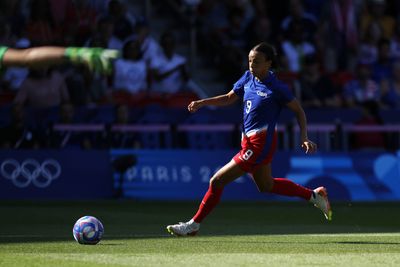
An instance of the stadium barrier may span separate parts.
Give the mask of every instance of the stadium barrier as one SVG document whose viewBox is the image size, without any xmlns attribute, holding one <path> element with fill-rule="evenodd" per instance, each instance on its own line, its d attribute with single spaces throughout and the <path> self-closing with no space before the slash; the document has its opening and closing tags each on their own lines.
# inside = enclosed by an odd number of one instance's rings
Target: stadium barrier
<svg viewBox="0 0 400 267">
<path fill-rule="evenodd" d="M 388 153 L 370 152 L 321 153 L 313 155 L 306 155 L 302 153 L 277 152 L 272 163 L 273 175 L 277 177 L 287 177 L 300 184 L 313 188 L 323 185 L 329 189 L 329 195 L 332 200 L 359 201 L 400 201 L 400 150 L 397 155 Z M 111 157 L 115 158 L 127 155 L 135 155 L 138 164 L 127 169 L 121 181 L 119 175 L 115 174 L 115 186 L 122 186 L 121 190 L 123 197 L 147 200 L 199 200 L 207 189 L 210 177 L 222 166 L 230 160 L 237 151 L 229 150 L 204 151 L 200 150 L 111 150 Z M 230 200 L 292 200 L 294 199 L 268 194 L 262 194 L 258 192 L 251 178 L 245 175 L 226 187 L 223 198 Z"/>
<path fill-rule="evenodd" d="M 55 150 L 0 150 L 0 199 L 88 199 L 111 198 L 113 195 L 112 178 L 112 169 L 110 165 L 110 159 L 107 151 Z"/>
<path fill-rule="evenodd" d="M 146 148 L 146 140 L 150 139 L 153 141 L 163 135 L 165 144 L 162 148 L 160 141 L 152 142 L 153 148 L 159 149 L 164 148 L 215 149 L 224 149 L 236 147 L 240 136 L 240 125 L 231 123 L 219 124 L 211 124 L 207 123 L 195 124 L 182 123 L 177 125 L 165 123 L 147 124 L 138 124 L 112 125 L 109 127 L 105 124 L 53 124 L 53 131 L 66 132 L 101 132 L 138 133 L 142 134 L 143 147 Z M 312 123 L 308 125 L 309 138 L 319 144 L 319 150 L 328 152 L 333 151 L 349 151 L 351 147 L 349 143 L 349 137 L 355 133 L 371 134 L 375 133 L 384 134 L 391 134 L 391 149 L 400 148 L 400 124 L 374 125 L 354 125 L 337 121 L 333 123 Z M 299 126 L 292 122 L 285 125 L 281 124 L 277 126 L 277 131 L 279 135 L 279 149 L 285 150 L 296 151 L 300 151 Z M 182 139 L 187 139 L 186 143 L 182 145 Z M 148 134 L 153 134 L 152 138 L 149 138 Z M 186 135 L 182 138 L 182 133 Z"/>
<path fill-rule="evenodd" d="M 31 150 L 27 151 L 7 150 L 0 151 L 0 199 L 88 199 L 120 197 L 148 200 L 199 200 L 207 189 L 210 177 L 222 166 L 231 159 L 238 150 L 135 150 L 94 150 L 90 151 L 72 150 Z M 287 177 L 302 185 L 312 188 L 322 185 L 328 187 L 330 198 L 334 200 L 357 201 L 400 201 L 400 150 L 397 154 L 380 152 L 353 152 L 319 153 L 312 155 L 301 153 L 280 151 L 276 153 L 272 164 L 274 177 Z M 245 175 L 226 187 L 224 198 L 231 200 L 292 200 L 294 199 L 267 194 L 259 194 L 251 178 Z"/>
</svg>

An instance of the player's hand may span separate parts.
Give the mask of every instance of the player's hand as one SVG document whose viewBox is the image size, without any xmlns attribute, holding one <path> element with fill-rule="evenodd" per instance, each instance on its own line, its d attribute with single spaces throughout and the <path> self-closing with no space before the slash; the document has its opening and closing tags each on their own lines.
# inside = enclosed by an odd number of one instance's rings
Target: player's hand
<svg viewBox="0 0 400 267">
<path fill-rule="evenodd" d="M 188 106 L 188 108 L 189 112 L 193 113 L 197 111 L 202 105 L 202 102 L 200 101 L 192 101 Z"/>
<path fill-rule="evenodd" d="M 301 146 L 305 151 L 306 154 L 311 154 L 316 152 L 317 150 L 317 145 L 313 142 L 307 139 L 302 142 Z"/>
</svg>

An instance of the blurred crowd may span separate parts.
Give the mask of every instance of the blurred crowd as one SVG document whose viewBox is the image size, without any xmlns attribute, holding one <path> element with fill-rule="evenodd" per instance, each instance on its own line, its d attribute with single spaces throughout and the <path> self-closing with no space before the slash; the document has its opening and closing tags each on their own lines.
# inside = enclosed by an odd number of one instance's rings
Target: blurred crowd
<svg viewBox="0 0 400 267">
<path fill-rule="evenodd" d="M 123 57 L 114 62 L 114 70 L 111 77 L 89 72 L 85 66 L 80 67 L 67 65 L 43 69 L 31 69 L 12 67 L 2 70 L 0 81 L 0 105 L 9 106 L 9 119 L 0 119 L 2 130 L 2 147 L 17 147 L 21 140 L 35 140 L 22 114 L 24 108 L 35 111 L 56 108 L 57 119 L 48 119 L 53 122 L 64 123 L 74 122 L 66 114 L 78 108 L 107 105 L 112 109 L 113 122 L 117 124 L 119 111 L 131 107 L 137 108 L 155 104 L 168 108 L 184 107 L 190 101 L 199 97 L 198 89 L 191 80 L 188 68 L 189 58 L 176 52 L 178 31 L 195 30 L 197 54 L 206 64 L 210 70 L 216 71 L 228 90 L 247 68 L 247 53 L 257 43 L 264 41 L 271 43 L 276 47 L 279 58 L 278 76 L 287 83 L 305 108 L 361 108 L 363 115 L 357 123 L 372 125 L 384 123 L 378 110 L 385 109 L 398 112 L 400 105 L 400 0 L 287 0 L 277 1 L 255 0 L 184 0 L 148 1 L 165 17 L 165 9 L 180 27 L 157 29 L 161 38 L 155 38 L 150 25 L 154 17 L 145 17 L 142 10 L 136 10 L 128 1 L 120 0 L 5 0 L 0 2 L 0 45 L 18 48 L 24 48 L 47 45 L 100 47 L 118 49 Z M 54 135 L 52 128 L 47 126 L 38 131 L 46 142 L 38 142 L 27 147 L 62 147 L 63 142 L 73 139 Z M 113 148 L 112 139 L 123 137 L 107 137 L 107 143 L 103 135 L 101 143 Z M 131 137 L 129 145 L 116 145 L 132 147 L 140 145 Z M 88 143 L 84 144 L 82 137 L 79 146 L 90 147 Z M 379 141 L 377 147 L 386 145 Z M 385 138 L 374 136 L 373 140 Z"/>
<path fill-rule="evenodd" d="M 121 58 L 114 62 L 114 72 L 110 78 L 94 73 L 90 73 L 84 66 L 80 67 L 64 66 L 48 69 L 29 70 L 24 68 L 9 68 L 2 73 L 1 82 L 1 91 L 9 94 L 8 99 L 5 95 L 2 99 L 4 103 L 15 95 L 15 103 L 41 108 L 52 107 L 59 104 L 69 102 L 75 105 L 114 103 L 115 98 L 128 104 L 138 98 L 147 98 L 142 96 L 151 93 L 158 95 L 166 95 L 184 91 L 191 91 L 188 73 L 186 69 L 186 57 L 175 53 L 176 40 L 173 31 L 163 30 L 160 39 L 156 40 L 150 33 L 149 22 L 140 11 L 134 10 L 127 5 L 128 1 L 109 0 L 7 0 L 0 2 L 0 45 L 18 48 L 52 45 L 69 47 L 74 46 L 101 47 L 120 50 Z M 36 88 L 41 87 L 40 93 Z"/>
<path fill-rule="evenodd" d="M 230 84 L 247 68 L 247 52 L 256 44 L 264 40 L 275 45 L 279 57 L 279 73 L 282 79 L 288 82 L 305 107 L 351 107 L 372 100 L 381 108 L 400 108 L 400 2 L 393 0 L 297 0 L 275 1 L 251 0 L 204 0 L 199 3 L 196 13 L 198 17 L 199 43 L 203 53 L 209 56 L 212 63 L 219 66 L 221 73 Z M 194 1 L 180 1 L 184 3 Z"/>
</svg>

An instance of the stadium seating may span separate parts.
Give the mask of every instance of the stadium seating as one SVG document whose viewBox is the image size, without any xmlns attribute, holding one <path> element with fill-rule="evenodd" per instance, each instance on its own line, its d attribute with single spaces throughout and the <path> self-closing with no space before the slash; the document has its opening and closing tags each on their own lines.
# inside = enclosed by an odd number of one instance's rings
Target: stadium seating
<svg viewBox="0 0 400 267">
<path fill-rule="evenodd" d="M 198 111 L 190 116 L 185 122 L 186 124 L 193 125 L 200 125 L 209 124 L 217 126 L 214 129 L 211 125 L 211 128 L 207 127 L 188 130 L 185 136 L 186 136 L 187 146 L 193 149 L 227 149 L 232 147 L 233 143 L 234 128 L 227 127 L 220 127 L 228 122 L 233 119 L 236 124 L 240 121 L 240 116 L 238 117 L 233 114 L 229 114 L 228 110 L 220 111 L 224 109 L 215 109 L 203 108 Z M 233 127 L 236 125 L 232 123 L 230 125 Z M 239 136 L 236 137 L 239 139 Z"/>
<path fill-rule="evenodd" d="M 186 109 L 176 108 L 166 108 L 159 105 L 152 104 L 145 107 L 142 115 L 137 121 L 138 124 L 170 124 L 175 125 L 185 120 L 189 113 Z M 156 132 L 146 132 L 138 133 L 138 137 L 143 147 L 148 148 L 171 148 L 174 142 L 173 138 L 173 134 L 169 131 L 164 133 Z"/>
<path fill-rule="evenodd" d="M 395 110 L 391 109 L 384 109 L 380 110 L 380 116 L 384 123 L 389 124 L 396 124 L 400 123 L 400 109 Z"/>
</svg>

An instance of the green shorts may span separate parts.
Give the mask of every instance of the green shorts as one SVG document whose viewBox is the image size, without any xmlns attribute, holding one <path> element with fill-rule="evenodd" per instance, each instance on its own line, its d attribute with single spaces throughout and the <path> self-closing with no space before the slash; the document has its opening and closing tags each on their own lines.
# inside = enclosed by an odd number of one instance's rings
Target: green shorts
<svg viewBox="0 0 400 267">
<path fill-rule="evenodd" d="M 2 63 L 3 57 L 8 48 L 9 47 L 4 46 L 0 46 L 0 71 L 2 68 Z"/>
</svg>

